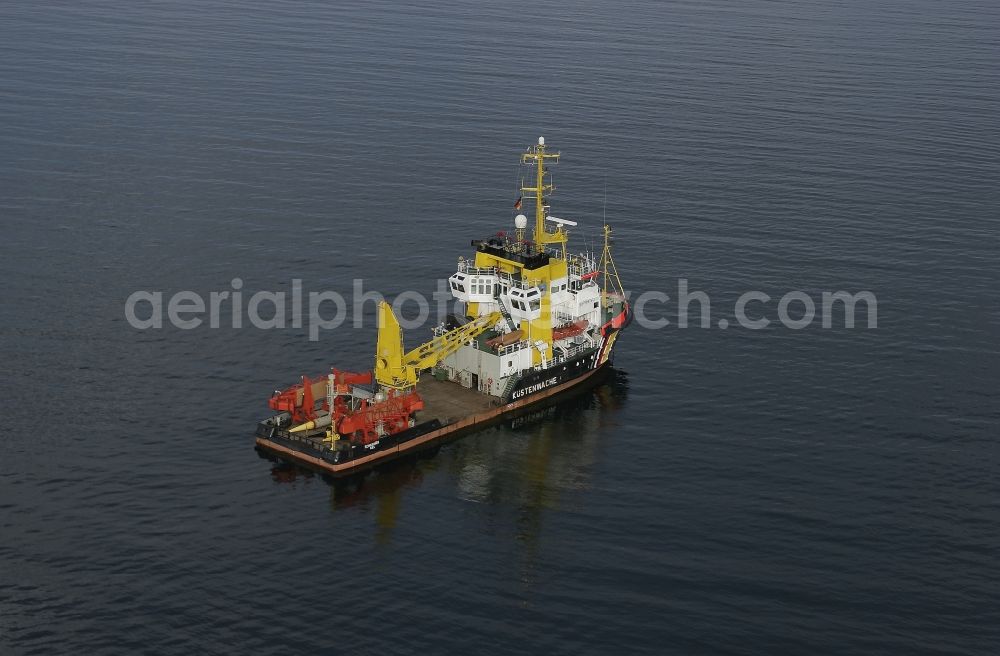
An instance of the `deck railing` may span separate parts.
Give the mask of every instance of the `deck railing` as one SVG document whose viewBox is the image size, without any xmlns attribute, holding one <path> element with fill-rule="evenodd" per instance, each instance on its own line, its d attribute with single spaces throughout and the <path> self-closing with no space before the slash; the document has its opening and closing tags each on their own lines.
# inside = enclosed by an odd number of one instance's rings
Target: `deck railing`
<svg viewBox="0 0 1000 656">
<path fill-rule="evenodd" d="M 530 347 L 530 342 L 526 340 L 522 340 L 512 344 L 501 346 L 498 349 L 497 353 L 501 356 L 507 355 L 524 349 Z"/>
</svg>

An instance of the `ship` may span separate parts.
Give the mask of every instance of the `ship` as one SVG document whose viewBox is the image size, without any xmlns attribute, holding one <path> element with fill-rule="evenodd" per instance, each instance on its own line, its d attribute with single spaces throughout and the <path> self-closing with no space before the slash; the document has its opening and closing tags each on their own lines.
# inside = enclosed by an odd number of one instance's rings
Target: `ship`
<svg viewBox="0 0 1000 656">
<path fill-rule="evenodd" d="M 610 373 L 617 336 L 632 322 L 632 312 L 611 253 L 612 229 L 604 223 L 602 253 L 569 250 L 569 234 L 578 222 L 551 215 L 550 198 L 555 188 L 549 165 L 559 163 L 560 153 L 548 151 L 543 137 L 523 152 L 520 164 L 529 174 L 522 178 L 512 214 L 520 211 L 524 200 L 534 203 L 534 225 L 529 235 L 527 215 L 518 213 L 512 218 L 514 227 L 471 242 L 472 258 L 460 257 L 446 284 L 461 310 L 433 329 L 430 340 L 410 350 L 405 349 L 402 329 L 390 304 L 383 300 L 377 307 L 378 329 L 373 368 L 356 372 L 334 368 L 273 393 L 267 402 L 272 414 L 256 426 L 255 446 L 263 456 L 300 466 L 334 477 L 352 476 L 399 457 L 415 454 L 508 418 L 513 419 L 597 385 Z"/>
</svg>

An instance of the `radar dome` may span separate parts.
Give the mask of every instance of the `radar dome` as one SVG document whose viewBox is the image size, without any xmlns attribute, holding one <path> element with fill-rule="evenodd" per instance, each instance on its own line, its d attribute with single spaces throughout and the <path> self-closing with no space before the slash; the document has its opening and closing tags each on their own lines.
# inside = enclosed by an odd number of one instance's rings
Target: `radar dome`
<svg viewBox="0 0 1000 656">
<path fill-rule="evenodd" d="M 527 226 L 527 218 L 524 214 L 520 214 L 515 217 L 515 227 L 518 229 L 525 229 Z"/>
</svg>

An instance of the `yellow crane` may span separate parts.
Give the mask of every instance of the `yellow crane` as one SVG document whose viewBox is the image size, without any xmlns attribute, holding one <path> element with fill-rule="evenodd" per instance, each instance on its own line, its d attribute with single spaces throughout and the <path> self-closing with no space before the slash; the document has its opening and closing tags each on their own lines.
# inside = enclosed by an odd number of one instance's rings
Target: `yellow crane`
<svg viewBox="0 0 1000 656">
<path fill-rule="evenodd" d="M 380 385 L 395 389 L 407 389 L 416 385 L 419 371 L 433 366 L 468 342 L 483 333 L 501 320 L 502 315 L 498 312 L 478 317 L 469 323 L 436 336 L 431 340 L 404 354 L 402 330 L 389 304 L 383 300 L 378 306 L 378 334 L 374 373 L 377 381 Z"/>
</svg>

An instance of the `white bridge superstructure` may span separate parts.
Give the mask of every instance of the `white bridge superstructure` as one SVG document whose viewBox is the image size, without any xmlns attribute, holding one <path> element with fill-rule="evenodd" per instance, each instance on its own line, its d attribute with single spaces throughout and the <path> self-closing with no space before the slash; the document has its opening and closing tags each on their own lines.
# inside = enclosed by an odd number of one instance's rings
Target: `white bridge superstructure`
<svg viewBox="0 0 1000 656">
<path fill-rule="evenodd" d="M 452 297 L 464 304 L 470 316 L 485 316 L 498 312 L 505 317 L 493 328 L 498 335 L 516 334 L 515 338 L 488 349 L 478 340 L 472 340 L 442 362 L 450 378 L 487 393 L 499 395 L 510 378 L 533 369 L 544 368 L 598 345 L 602 314 L 601 303 L 602 291 L 596 282 L 597 264 L 591 253 L 569 257 L 565 275 L 536 282 L 522 274 L 502 271 L 499 267 L 476 267 L 472 261 L 460 258 L 455 272 L 447 280 Z M 540 324 L 549 331 L 549 339 L 534 338 L 532 332 Z M 559 329 L 567 326 L 575 328 L 566 329 L 563 337 Z"/>
</svg>

